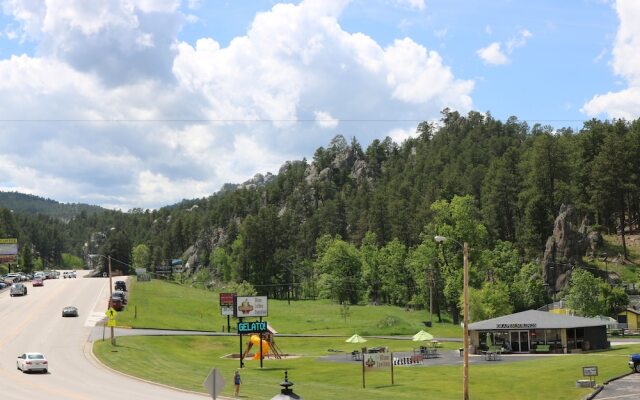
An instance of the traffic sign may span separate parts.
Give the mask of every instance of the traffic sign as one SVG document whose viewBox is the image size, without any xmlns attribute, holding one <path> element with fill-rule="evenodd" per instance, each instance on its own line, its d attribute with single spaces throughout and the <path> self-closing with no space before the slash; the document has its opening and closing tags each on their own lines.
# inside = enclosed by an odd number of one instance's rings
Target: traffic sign
<svg viewBox="0 0 640 400">
<path fill-rule="evenodd" d="M 215 400 L 218 394 L 223 390 L 225 382 L 218 368 L 213 368 L 203 383 L 204 387 L 212 397 Z"/>
<path fill-rule="evenodd" d="M 115 327 L 116 325 L 116 320 L 114 319 L 109 319 L 107 322 L 107 326 L 111 327 Z"/>
<path fill-rule="evenodd" d="M 113 308 L 111 306 L 105 313 L 106 316 L 111 320 L 115 319 L 117 315 L 117 311 Z"/>
</svg>

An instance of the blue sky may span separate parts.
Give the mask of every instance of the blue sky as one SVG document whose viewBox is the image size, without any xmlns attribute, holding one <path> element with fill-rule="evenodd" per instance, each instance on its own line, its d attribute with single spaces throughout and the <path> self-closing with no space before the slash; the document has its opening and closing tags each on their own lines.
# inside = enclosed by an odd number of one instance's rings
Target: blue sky
<svg viewBox="0 0 640 400">
<path fill-rule="evenodd" d="M 1 1 L 0 30 L 0 190 L 14 190 L 68 202 L 82 202 L 125 210 L 135 207 L 156 208 L 187 198 L 204 197 L 216 192 L 225 182 L 243 182 L 257 173 L 276 172 L 285 161 L 312 157 L 314 151 L 337 134 L 357 138 L 365 148 L 372 140 L 389 136 L 399 143 L 413 134 L 419 120 L 438 121 L 441 109 L 488 112 L 501 121 L 513 115 L 526 122 L 578 129 L 586 119 L 638 118 L 640 99 L 640 3 L 632 0 L 511 1 L 411 0 L 311 0 L 284 2 L 272 0 L 233 1 L 229 0 L 9 0 Z"/>
</svg>

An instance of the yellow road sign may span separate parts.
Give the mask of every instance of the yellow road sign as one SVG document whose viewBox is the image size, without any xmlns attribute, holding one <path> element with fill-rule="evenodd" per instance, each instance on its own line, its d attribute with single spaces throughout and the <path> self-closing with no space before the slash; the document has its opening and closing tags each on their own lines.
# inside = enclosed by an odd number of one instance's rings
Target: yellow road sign
<svg viewBox="0 0 640 400">
<path fill-rule="evenodd" d="M 116 320 L 114 319 L 109 319 L 107 322 L 107 326 L 111 327 L 115 327 L 116 325 Z"/>
<path fill-rule="evenodd" d="M 105 313 L 106 316 L 111 320 L 115 319 L 117 315 L 117 311 L 113 308 L 111 306 Z"/>
</svg>

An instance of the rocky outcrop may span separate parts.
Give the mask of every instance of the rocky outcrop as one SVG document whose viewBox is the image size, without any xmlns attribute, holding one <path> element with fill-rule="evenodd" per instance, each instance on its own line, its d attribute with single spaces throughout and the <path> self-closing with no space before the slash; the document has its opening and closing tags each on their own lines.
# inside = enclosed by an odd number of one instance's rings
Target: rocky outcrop
<svg viewBox="0 0 640 400">
<path fill-rule="evenodd" d="M 564 288 L 568 282 L 570 277 L 572 268 L 582 264 L 582 258 L 587 248 L 587 236 L 580 231 L 577 222 L 577 214 L 575 208 L 571 205 L 567 206 L 563 204 L 561 207 L 560 212 L 554 223 L 554 227 L 553 234 L 547 239 L 543 261 L 543 279 L 549 286 L 550 291 L 557 292 Z"/>
</svg>

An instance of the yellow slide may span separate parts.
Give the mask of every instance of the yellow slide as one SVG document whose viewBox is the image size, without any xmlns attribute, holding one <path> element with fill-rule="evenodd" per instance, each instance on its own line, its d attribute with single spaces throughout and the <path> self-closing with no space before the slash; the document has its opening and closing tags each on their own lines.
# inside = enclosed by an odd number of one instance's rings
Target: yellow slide
<svg viewBox="0 0 640 400">
<path fill-rule="evenodd" d="M 252 344 L 253 345 L 257 347 L 257 348 L 252 358 L 254 360 L 260 360 L 260 336 L 255 334 L 254 334 L 250 336 L 250 340 Z M 261 346 L 263 358 L 266 357 L 270 349 L 270 347 L 267 341 L 263 340 L 262 341 Z"/>
</svg>

